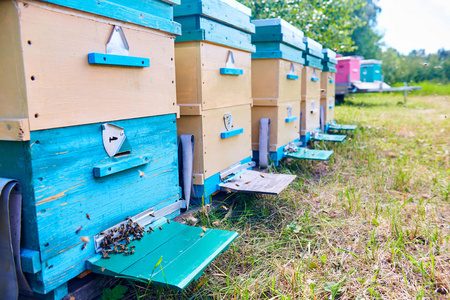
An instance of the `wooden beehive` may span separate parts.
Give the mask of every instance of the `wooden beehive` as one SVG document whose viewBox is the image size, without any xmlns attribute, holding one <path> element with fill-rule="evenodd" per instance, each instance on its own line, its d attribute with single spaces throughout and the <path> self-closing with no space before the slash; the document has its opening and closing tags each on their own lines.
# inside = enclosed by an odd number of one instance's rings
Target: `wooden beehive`
<svg viewBox="0 0 450 300">
<path fill-rule="evenodd" d="M 174 34 L 181 30 L 174 22 L 161 20 L 160 26 L 169 32 L 147 27 L 149 16 L 145 9 L 150 10 L 154 9 L 151 4 L 143 8 L 143 16 L 139 24 L 131 24 L 121 20 L 113 20 L 109 17 L 85 13 L 35 1 L 21 2 L 2 1 L 3 25 L 0 54 L 0 85 L 1 119 L 17 119 L 10 122 L 24 131 L 23 137 L 27 137 L 31 131 L 107 121 L 177 113 L 175 87 L 174 56 Z M 105 46 L 114 28 L 112 24 L 122 26 L 130 48 L 128 55 L 150 61 L 150 67 L 120 67 L 113 65 L 89 64 L 88 53 L 105 53 Z M 11 130 L 2 139 L 19 140 L 17 133 Z M 80 4 L 83 8 L 88 9 L 89 4 Z M 24 118 L 29 127 L 20 123 Z M 103 56 L 105 60 L 114 58 Z"/>
<path fill-rule="evenodd" d="M 208 178 L 215 175 L 234 164 L 248 159 L 251 155 L 251 109 L 250 104 L 245 104 L 204 111 L 203 110 L 201 115 L 184 115 L 178 121 L 178 134 L 192 134 L 196 138 L 194 152 L 194 185 L 203 186 Z M 227 130 L 224 120 L 225 115 L 231 115 L 233 119 L 231 130 Z M 196 191 L 200 198 L 203 193 L 203 190 L 197 188 Z"/>
<path fill-rule="evenodd" d="M 335 101 L 336 72 L 337 71 L 336 66 L 337 62 L 336 57 L 336 53 L 329 49 L 323 49 L 324 57 L 322 61 L 323 69 L 321 77 L 321 108 L 323 111 L 323 123 L 322 125 L 324 132 L 327 132 L 327 128 L 334 119 Z"/>
<path fill-rule="evenodd" d="M 23 208 L 22 256 L 23 268 L 34 292 L 45 295 L 54 289 L 53 297 L 63 297 L 67 291 L 67 281 L 86 270 L 86 260 L 95 257 L 93 236 L 131 216 L 151 208 L 155 210 L 176 205 L 179 199 L 176 116 L 178 110 L 176 103 L 174 57 L 174 35 L 180 33 L 180 25 L 172 21 L 172 1 L 138 1 L 124 5 L 86 1 L 0 1 L 0 103 L 0 177 L 16 179 L 22 184 Z M 115 156 L 105 152 L 103 132 L 107 126 L 105 122 L 123 128 L 126 138 Z M 114 30 L 122 31 L 129 46 L 129 56 L 106 53 L 105 48 Z M 87 245 L 80 239 L 81 235 L 89 239 Z M 180 210 L 175 208 L 170 213 L 177 214 Z"/>
<path fill-rule="evenodd" d="M 202 111 L 251 103 L 251 52 L 226 46 L 214 44 L 206 41 L 193 41 L 175 43 L 177 100 L 180 107 L 180 115 L 185 115 L 198 114 Z M 242 70 L 243 75 L 235 75 L 221 74 L 220 70 L 225 68 L 229 53 L 233 53 L 234 61 L 235 59 L 234 69 Z M 238 96 L 236 96 L 237 91 L 240 91 Z"/>
<path fill-rule="evenodd" d="M 321 78 L 322 66 L 321 59 L 323 58 L 322 47 L 319 43 L 309 38 L 303 38 L 303 41 L 306 45 L 306 49 L 303 55 L 305 62 L 305 66 L 302 71 L 302 82 L 301 125 L 301 140 L 305 145 L 310 139 L 312 134 L 314 134 L 320 131 L 320 116 Z"/>
<path fill-rule="evenodd" d="M 256 47 L 256 51 L 252 56 L 252 96 L 253 100 L 252 117 L 252 146 L 254 159 L 259 158 L 259 141 L 260 119 L 269 118 L 271 122 L 270 131 L 270 155 L 276 166 L 280 159 L 284 157 L 284 149 L 287 144 L 298 142 L 299 138 L 299 125 L 301 90 L 301 82 L 303 63 L 302 52 L 305 48 L 303 41 L 303 32 L 281 19 L 252 20 L 256 27 L 256 31 L 252 38 L 252 42 Z"/>
<path fill-rule="evenodd" d="M 379 60 L 372 59 L 368 60 L 361 60 L 360 62 L 361 66 L 360 73 L 361 82 L 371 82 L 382 81 L 382 77 L 381 68 L 382 62 Z"/>
<path fill-rule="evenodd" d="M 177 96 L 181 116 L 178 122 L 178 134 L 193 134 L 195 138 L 194 161 L 194 186 L 195 196 L 209 202 L 209 195 L 218 190 L 220 181 L 219 174 L 233 164 L 251 161 L 251 53 L 255 51 L 251 41 L 251 35 L 254 31 L 254 26 L 250 22 L 251 10 L 235 1 L 205 0 L 188 0 L 175 9 L 175 20 L 182 24 L 183 31 L 181 36 L 176 38 L 175 49 Z"/>
</svg>

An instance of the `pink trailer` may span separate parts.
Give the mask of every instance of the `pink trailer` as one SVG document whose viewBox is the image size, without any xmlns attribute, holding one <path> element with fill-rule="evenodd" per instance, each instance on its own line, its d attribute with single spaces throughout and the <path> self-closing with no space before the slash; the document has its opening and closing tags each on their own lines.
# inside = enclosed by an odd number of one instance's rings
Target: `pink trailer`
<svg viewBox="0 0 450 300">
<path fill-rule="evenodd" d="M 338 62 L 336 66 L 337 71 L 336 76 L 336 84 L 348 84 L 356 81 L 360 81 L 360 59 L 355 57 L 340 57 L 336 59 Z"/>
</svg>

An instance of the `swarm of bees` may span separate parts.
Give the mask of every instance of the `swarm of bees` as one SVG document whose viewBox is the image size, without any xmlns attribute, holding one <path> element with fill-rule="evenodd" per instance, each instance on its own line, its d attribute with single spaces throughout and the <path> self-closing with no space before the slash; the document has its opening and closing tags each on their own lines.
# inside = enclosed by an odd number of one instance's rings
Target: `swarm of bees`
<svg viewBox="0 0 450 300">
<path fill-rule="evenodd" d="M 144 236 L 144 228 L 137 223 L 133 222 L 131 218 L 127 217 L 125 222 L 115 228 L 108 231 L 100 233 L 105 236 L 100 245 L 102 249 L 102 258 L 106 259 L 110 259 L 110 254 L 116 254 L 131 255 L 135 253 L 135 246 L 129 246 L 130 241 L 139 240 Z M 148 232 L 154 231 L 150 226 Z"/>
</svg>

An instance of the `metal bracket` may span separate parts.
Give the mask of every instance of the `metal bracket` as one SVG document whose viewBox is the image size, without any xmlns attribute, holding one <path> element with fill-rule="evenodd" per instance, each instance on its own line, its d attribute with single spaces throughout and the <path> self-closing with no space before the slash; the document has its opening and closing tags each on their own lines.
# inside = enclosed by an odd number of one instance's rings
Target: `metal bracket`
<svg viewBox="0 0 450 300">
<path fill-rule="evenodd" d="M 122 146 L 126 138 L 123 128 L 109 123 L 105 123 L 101 125 L 102 133 L 103 145 L 107 154 L 111 157 L 117 154 Z"/>
<path fill-rule="evenodd" d="M 134 223 L 138 223 L 142 228 L 165 216 L 170 214 L 178 209 L 182 208 L 182 201 L 178 201 L 156 211 L 153 207 L 142 212 L 130 218 Z M 95 252 L 98 253 L 102 251 L 101 243 L 105 237 L 105 235 L 109 235 L 115 237 L 120 234 L 115 230 L 123 224 L 125 225 L 130 220 L 125 220 L 113 226 L 94 236 L 94 240 Z"/>
<path fill-rule="evenodd" d="M 225 113 L 223 117 L 224 121 L 224 124 L 227 131 L 230 131 L 232 128 L 232 123 L 233 117 L 231 113 Z"/>
<path fill-rule="evenodd" d="M 128 56 L 129 54 L 129 46 L 127 40 L 123 31 L 122 27 L 120 26 L 115 25 L 109 39 L 107 44 L 106 45 L 106 54 L 111 54 L 115 55 Z"/>
<path fill-rule="evenodd" d="M 291 75 L 295 75 L 295 70 L 294 63 L 291 63 L 290 67 L 290 71 L 289 74 Z"/>
<path fill-rule="evenodd" d="M 287 107 L 287 118 L 291 118 L 292 116 L 292 107 L 293 106 L 289 105 Z"/>
<path fill-rule="evenodd" d="M 226 63 L 225 66 L 227 68 L 234 68 L 235 61 L 233 53 L 231 50 L 229 50 Z"/>
<path fill-rule="evenodd" d="M 220 172 L 220 180 L 222 181 L 231 175 L 233 175 L 243 170 L 256 166 L 256 163 L 253 161 L 249 162 L 244 164 L 238 163 L 231 166 L 227 168 Z"/>
</svg>

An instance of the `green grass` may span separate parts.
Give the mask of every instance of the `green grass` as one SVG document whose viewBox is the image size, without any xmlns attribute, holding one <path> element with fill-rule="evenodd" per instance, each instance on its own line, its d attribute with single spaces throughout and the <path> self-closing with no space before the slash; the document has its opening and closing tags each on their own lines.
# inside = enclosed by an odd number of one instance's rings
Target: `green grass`
<svg viewBox="0 0 450 300">
<path fill-rule="evenodd" d="M 438 83 L 426 81 L 425 82 L 421 82 L 416 84 L 409 84 L 412 86 L 421 86 L 423 90 L 417 91 L 413 91 L 412 94 L 417 96 L 418 95 L 422 96 L 431 95 L 450 95 L 450 83 L 445 84 L 443 83 Z M 397 87 L 404 86 L 404 84 L 395 84 L 392 86 Z"/>
<path fill-rule="evenodd" d="M 383 95 L 355 95 L 336 109 L 337 121 L 342 124 L 358 124 L 358 129 L 344 144 L 316 145 L 320 148 L 332 148 L 335 152 L 331 162 L 286 161 L 271 171 L 297 175 L 297 180 L 279 197 L 232 195 L 225 204 L 230 210 L 219 209 L 206 215 L 199 215 L 200 223 L 196 225 L 237 231 L 241 236 L 206 269 L 203 276 L 181 293 L 155 287 L 145 290 L 146 286 L 137 284 L 135 288 L 142 299 L 397 299 L 448 299 L 450 288 L 450 148 L 450 96 L 408 97 L 407 106 L 402 106 L 403 96 L 399 94 Z"/>
</svg>

